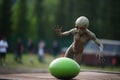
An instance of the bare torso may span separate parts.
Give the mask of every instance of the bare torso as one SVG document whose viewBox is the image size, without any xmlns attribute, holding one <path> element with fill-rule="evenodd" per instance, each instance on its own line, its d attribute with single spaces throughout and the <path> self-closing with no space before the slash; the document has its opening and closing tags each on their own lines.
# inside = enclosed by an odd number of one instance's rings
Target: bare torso
<svg viewBox="0 0 120 80">
<path fill-rule="evenodd" d="M 87 29 L 82 30 L 77 28 L 74 28 L 68 31 L 66 31 L 62 33 L 60 28 L 59 30 L 58 28 L 57 33 L 61 36 L 73 35 L 73 42 L 68 48 L 65 53 L 65 57 L 68 57 L 73 59 L 79 63 L 80 63 L 83 50 L 86 43 L 88 43 L 88 41 L 92 39 L 99 47 L 100 51 L 103 51 L 103 45 L 99 42 L 94 33 Z"/>
<path fill-rule="evenodd" d="M 74 40 L 72 44 L 73 52 L 76 53 L 82 53 L 84 46 L 92 37 L 93 35 L 93 33 L 88 30 L 85 30 L 84 32 L 80 30 L 74 29 L 73 28 L 72 35 L 73 33 L 73 38 Z"/>
</svg>

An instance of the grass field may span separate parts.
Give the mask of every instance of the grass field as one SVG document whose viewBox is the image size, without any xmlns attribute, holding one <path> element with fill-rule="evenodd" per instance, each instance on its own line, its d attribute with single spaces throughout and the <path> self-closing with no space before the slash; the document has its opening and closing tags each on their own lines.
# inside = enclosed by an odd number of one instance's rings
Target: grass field
<svg viewBox="0 0 120 80">
<path fill-rule="evenodd" d="M 28 54 L 23 54 L 22 57 L 22 63 L 19 63 L 15 61 L 14 56 L 13 54 L 7 54 L 6 59 L 6 63 L 4 67 L 18 67 L 23 68 L 27 67 L 34 68 L 48 68 L 49 64 L 53 59 L 53 57 L 49 55 L 45 55 L 45 62 L 43 63 L 38 61 L 38 56 L 36 55 L 32 55 L 32 59 L 33 63 L 30 62 L 30 55 Z"/>
<path fill-rule="evenodd" d="M 0 67 L 4 67 L 8 68 L 6 67 L 15 68 L 37 68 L 44 69 L 48 69 L 48 67 L 50 63 L 54 58 L 53 56 L 46 54 L 45 57 L 45 63 L 42 63 L 38 61 L 38 56 L 37 55 L 33 55 L 32 57 L 33 61 L 33 63 L 30 62 L 30 55 L 26 54 L 23 54 L 22 59 L 22 64 L 18 63 L 14 60 L 14 55 L 12 54 L 7 54 L 6 59 L 6 64 L 4 66 L 0 65 Z M 105 68 L 100 67 L 96 67 L 90 66 L 81 65 L 81 69 L 97 70 L 110 71 L 115 71 L 120 72 L 120 67 L 115 67 L 113 68 L 109 66 L 110 67 L 103 67 Z"/>
</svg>

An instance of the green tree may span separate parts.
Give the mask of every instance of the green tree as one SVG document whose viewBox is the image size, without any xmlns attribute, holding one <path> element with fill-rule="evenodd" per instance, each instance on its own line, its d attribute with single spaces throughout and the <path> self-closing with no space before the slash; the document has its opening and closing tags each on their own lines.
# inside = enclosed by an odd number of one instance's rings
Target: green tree
<svg viewBox="0 0 120 80">
<path fill-rule="evenodd" d="M 32 38 L 35 42 L 36 42 L 39 38 L 39 33 L 38 35 L 39 31 L 39 29 L 38 31 L 40 24 L 40 20 L 41 13 L 40 12 L 42 11 L 40 10 L 39 10 L 38 6 L 39 8 L 39 4 L 41 7 L 39 0 L 32 0 L 32 2 L 30 2 L 29 7 L 28 16 L 27 17 L 29 21 L 28 35 L 28 37 Z M 40 8 L 40 9 L 41 9 L 41 8 Z M 39 13 L 40 13 L 40 14 L 39 14 Z M 35 40 L 36 40 L 36 41 L 35 41 Z"/>
<path fill-rule="evenodd" d="M 10 36 L 11 30 L 11 12 L 12 14 L 11 10 L 12 4 L 11 0 L 0 0 L 0 35 L 4 35 L 8 37 Z"/>
<path fill-rule="evenodd" d="M 120 18 L 119 13 L 120 15 L 120 10 L 117 8 L 120 6 L 119 3 L 120 1 L 118 0 L 112 1 L 114 0 L 99 0 L 97 3 L 96 7 L 97 17 L 96 15 L 97 18 L 96 23 L 97 29 L 96 27 L 97 31 L 96 34 L 97 32 L 99 36 L 107 39 L 113 39 L 120 40 L 120 38 L 117 36 L 120 34 L 119 29 L 120 29 L 119 25 L 120 27 L 119 22 Z"/>
<path fill-rule="evenodd" d="M 120 19 L 120 14 L 119 16 L 120 12 L 120 8 L 119 10 L 120 4 L 119 6 L 120 0 L 110 0 L 110 5 L 111 3 L 110 8 L 111 6 L 110 11 L 109 15 L 110 13 L 110 19 L 109 17 L 110 21 L 110 25 L 109 23 L 110 27 L 109 32 L 108 34 L 111 39 L 113 39 L 120 40 L 119 33 L 120 35 L 120 21 L 119 23 Z M 109 26 L 108 27 L 109 29 Z"/>
<path fill-rule="evenodd" d="M 33 6 L 33 19 L 36 19 L 36 23 L 35 21 L 36 24 L 35 24 L 38 31 L 37 30 L 39 37 L 43 37 L 44 32 L 42 22 L 42 10 L 43 12 L 42 1 L 44 0 L 35 0 Z"/>
<path fill-rule="evenodd" d="M 62 25 L 65 26 L 66 22 L 66 18 L 67 20 L 66 15 L 68 14 L 66 14 L 68 11 L 66 6 L 67 6 L 66 2 L 69 0 L 60 0 L 59 6 L 56 14 L 56 24 Z"/>
<path fill-rule="evenodd" d="M 53 30 L 56 24 L 55 22 L 56 18 L 56 16 L 55 16 L 58 9 L 59 0 L 44 0 L 43 3 L 43 7 L 44 7 L 42 19 L 43 19 L 43 25 L 44 29 L 43 27 L 44 33 L 44 37 L 45 39 L 49 39 L 49 40 L 54 38 L 54 31 Z"/>
<path fill-rule="evenodd" d="M 24 39 L 26 39 L 26 38 L 28 34 L 28 30 L 27 32 L 28 28 L 28 24 L 27 13 L 28 10 L 27 5 L 27 0 L 16 0 L 16 2 L 14 6 L 13 5 L 13 9 L 12 22 L 13 22 L 12 27 L 13 33 L 12 33 L 14 37 L 20 37 Z"/>
</svg>

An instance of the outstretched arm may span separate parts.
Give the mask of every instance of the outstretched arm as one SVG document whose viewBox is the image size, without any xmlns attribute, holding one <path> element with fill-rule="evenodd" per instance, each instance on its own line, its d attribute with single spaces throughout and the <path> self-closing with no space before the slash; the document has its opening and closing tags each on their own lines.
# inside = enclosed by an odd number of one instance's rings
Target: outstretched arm
<svg viewBox="0 0 120 80">
<path fill-rule="evenodd" d="M 58 36 L 63 37 L 61 36 L 66 36 L 73 33 L 75 31 L 72 29 L 68 31 L 62 32 L 61 33 L 62 28 L 58 26 L 56 26 L 55 31 L 56 32 Z"/>
<path fill-rule="evenodd" d="M 100 49 L 99 53 L 103 52 L 103 44 L 97 39 L 96 35 L 89 30 L 87 30 L 89 35 L 90 35 L 91 39 L 99 46 L 99 51 Z"/>
<path fill-rule="evenodd" d="M 71 29 L 71 30 L 63 32 L 63 33 L 60 34 L 64 36 L 65 36 L 69 35 L 73 33 L 73 29 Z"/>
<path fill-rule="evenodd" d="M 99 47 L 99 53 L 97 54 L 99 61 L 101 57 L 103 57 L 102 53 L 103 51 L 103 44 L 96 38 L 95 34 L 93 34 L 92 39 Z"/>
<path fill-rule="evenodd" d="M 95 43 L 99 46 L 100 53 L 103 52 L 103 44 L 99 42 L 100 41 L 96 38 L 94 39 L 93 39 Z"/>
</svg>

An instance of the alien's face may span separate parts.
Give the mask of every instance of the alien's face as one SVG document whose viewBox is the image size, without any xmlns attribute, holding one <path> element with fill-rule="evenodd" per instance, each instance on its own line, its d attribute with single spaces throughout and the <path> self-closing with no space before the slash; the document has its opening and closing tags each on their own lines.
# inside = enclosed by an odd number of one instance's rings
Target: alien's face
<svg viewBox="0 0 120 80">
<path fill-rule="evenodd" d="M 76 26 L 74 27 L 81 30 L 84 31 L 88 28 L 87 27 L 86 25 L 82 26 Z"/>
</svg>

